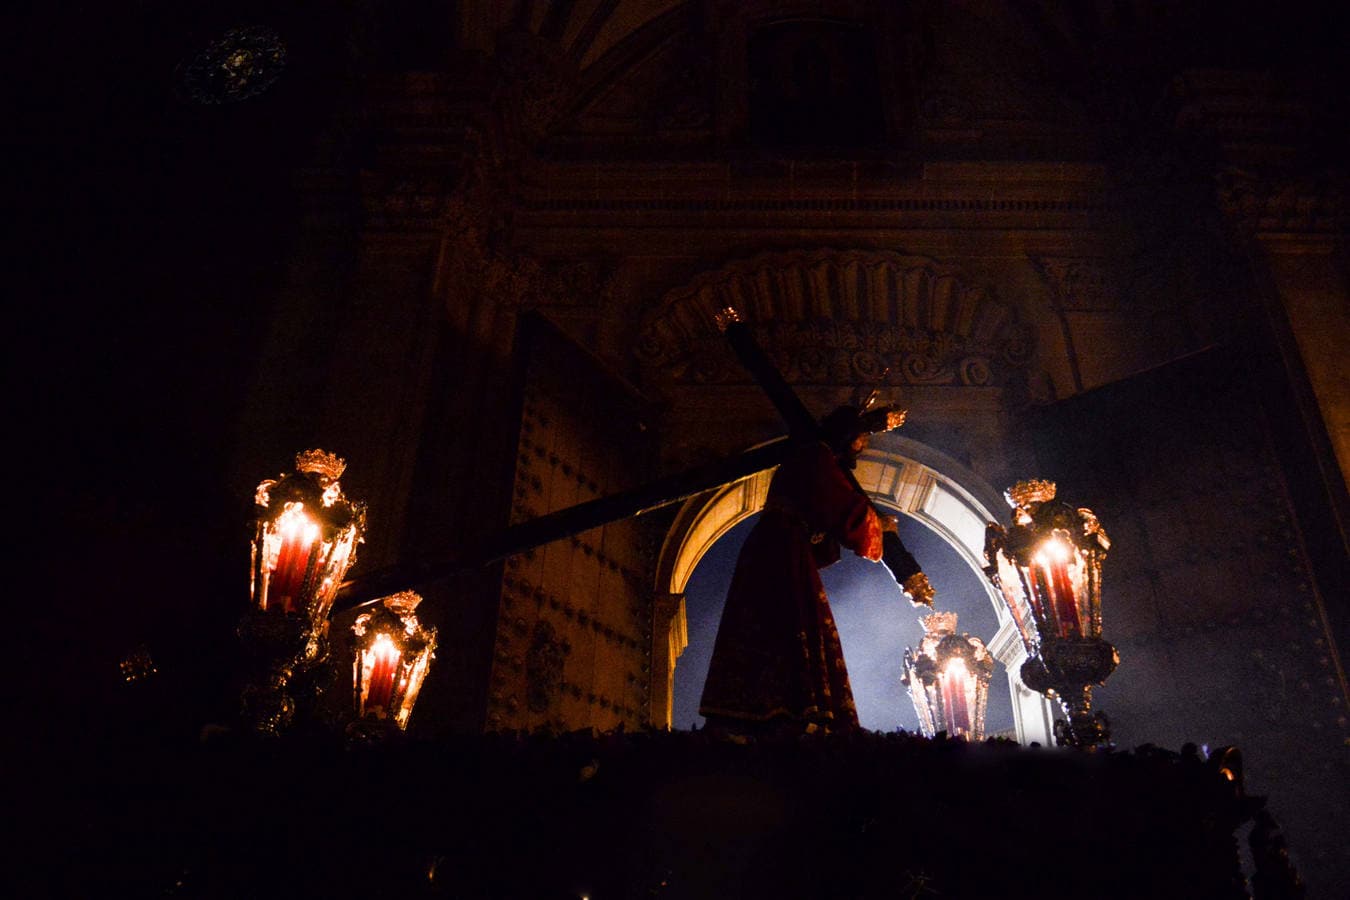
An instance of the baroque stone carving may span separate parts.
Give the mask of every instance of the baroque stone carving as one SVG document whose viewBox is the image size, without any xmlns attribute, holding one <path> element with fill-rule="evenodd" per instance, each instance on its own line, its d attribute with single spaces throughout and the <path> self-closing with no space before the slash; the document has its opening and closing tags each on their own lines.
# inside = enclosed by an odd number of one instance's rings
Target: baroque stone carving
<svg viewBox="0 0 1350 900">
<path fill-rule="evenodd" d="M 571 90 L 576 77 L 575 65 L 566 57 L 555 43 L 532 33 L 517 31 L 501 35 L 498 40 L 496 59 L 505 82 L 500 101 L 510 124 L 518 128 L 523 136 L 531 138 L 544 134 L 555 120 Z"/>
<path fill-rule="evenodd" d="M 1051 289 L 1053 305 L 1058 309 L 1103 311 L 1115 309 L 1118 305 L 1118 298 L 1112 290 L 1102 260 L 1074 258 L 1051 258 L 1041 257 L 1033 260 Z"/>
<path fill-rule="evenodd" d="M 986 290 L 964 283 L 958 270 L 929 259 L 882 252 L 822 251 L 814 253 L 769 254 L 730 264 L 666 295 L 641 332 L 634 353 L 655 379 L 689 383 L 742 383 L 749 378 L 726 348 L 714 325 L 715 310 L 735 306 L 789 381 L 807 384 L 918 384 L 984 386 L 1001 384 L 1013 370 L 1027 366 L 1033 349 L 1030 330 L 1018 322 L 1012 309 L 992 299 Z"/>
<path fill-rule="evenodd" d="M 1347 226 L 1344 179 L 1330 176 L 1320 179 L 1309 177 L 1298 179 L 1263 178 L 1252 172 L 1231 167 L 1218 174 L 1216 188 L 1220 208 L 1239 231 L 1247 235 L 1260 231 L 1282 231 L 1302 233 L 1321 233 L 1344 232 Z"/>
</svg>

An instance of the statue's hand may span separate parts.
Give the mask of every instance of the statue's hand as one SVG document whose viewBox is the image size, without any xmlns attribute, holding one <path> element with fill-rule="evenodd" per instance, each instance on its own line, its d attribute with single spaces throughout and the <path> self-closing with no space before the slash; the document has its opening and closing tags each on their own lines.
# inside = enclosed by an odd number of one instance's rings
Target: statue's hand
<svg viewBox="0 0 1350 900">
<path fill-rule="evenodd" d="M 932 609 L 935 592 L 928 580 L 927 576 L 922 572 L 918 572 L 911 576 L 902 584 L 902 588 L 914 606 L 926 606 Z"/>
</svg>

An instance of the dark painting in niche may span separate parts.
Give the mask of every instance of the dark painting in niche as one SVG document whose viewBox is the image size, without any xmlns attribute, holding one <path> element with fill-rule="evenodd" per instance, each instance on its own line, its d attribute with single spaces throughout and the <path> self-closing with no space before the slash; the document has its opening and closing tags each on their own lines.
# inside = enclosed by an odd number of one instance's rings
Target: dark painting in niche
<svg viewBox="0 0 1350 900">
<path fill-rule="evenodd" d="M 768 25 L 754 32 L 748 44 L 750 134 L 752 141 L 763 149 L 817 155 L 842 151 L 863 151 L 879 148 L 885 137 L 885 119 L 873 37 L 858 24 L 822 21 L 794 21 Z"/>
</svg>

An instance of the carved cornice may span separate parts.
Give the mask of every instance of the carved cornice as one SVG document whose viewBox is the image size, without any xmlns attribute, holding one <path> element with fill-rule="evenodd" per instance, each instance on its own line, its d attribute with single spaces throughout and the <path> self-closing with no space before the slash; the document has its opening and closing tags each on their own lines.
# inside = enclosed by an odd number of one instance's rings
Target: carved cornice
<svg viewBox="0 0 1350 900">
<path fill-rule="evenodd" d="M 1017 322 L 1013 309 L 993 300 L 985 289 L 965 283 L 958 270 L 929 259 L 882 252 L 824 251 L 813 253 L 769 254 L 730 264 L 667 294 L 642 331 L 635 352 L 654 380 L 702 383 L 743 383 L 749 378 L 729 353 L 713 322 L 715 310 L 734 305 L 789 381 L 806 384 L 911 384 L 983 386 L 1002 384 L 1012 370 L 1027 366 L 1032 352 L 1031 331 Z"/>
<path fill-rule="evenodd" d="M 664 195 L 653 197 L 525 196 L 521 208 L 534 212 L 643 212 L 656 211 L 708 213 L 735 211 L 756 212 L 840 212 L 877 213 L 914 212 L 928 214 L 942 212 L 969 214 L 1037 214 L 1054 213 L 1071 214 L 1100 213 L 1109 211 L 1108 203 L 1096 197 L 1060 199 L 1014 196 L 990 199 L 986 188 L 983 197 L 920 196 L 910 197 L 866 197 L 846 196 L 843 189 L 837 196 L 789 197 L 741 196 L 727 195 L 724 189 L 718 197 L 701 190 L 705 185 L 694 183 L 683 186 L 683 193 L 673 187 Z M 579 183 L 585 179 L 578 175 L 574 180 Z"/>
<path fill-rule="evenodd" d="M 1339 134 L 1343 125 L 1327 94 L 1315 92 L 1267 73 L 1206 70 L 1188 72 L 1173 83 L 1172 94 L 1177 104 L 1176 129 L 1206 135 L 1219 144 L 1227 165 L 1216 176 L 1218 206 L 1240 237 L 1251 237 L 1263 232 L 1320 236 L 1346 233 L 1345 172 L 1332 169 L 1309 169 L 1307 162 L 1320 156 L 1308 150 L 1326 145 L 1328 135 Z"/>
<path fill-rule="evenodd" d="M 1329 174 L 1319 177 L 1262 177 L 1252 172 L 1230 167 L 1217 176 L 1217 195 L 1220 208 L 1237 230 L 1246 237 L 1262 232 L 1288 232 L 1308 234 L 1344 234 L 1347 230 L 1344 176 Z"/>
</svg>

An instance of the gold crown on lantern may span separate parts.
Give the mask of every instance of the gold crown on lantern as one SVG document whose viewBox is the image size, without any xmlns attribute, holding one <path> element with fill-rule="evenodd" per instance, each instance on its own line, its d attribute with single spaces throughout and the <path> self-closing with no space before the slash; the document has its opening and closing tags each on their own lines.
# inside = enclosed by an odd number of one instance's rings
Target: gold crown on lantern
<svg viewBox="0 0 1350 900">
<path fill-rule="evenodd" d="M 926 632 L 933 634 L 951 634 L 955 633 L 958 617 L 957 613 L 949 611 L 932 612 L 921 619 Z"/>
<path fill-rule="evenodd" d="M 423 599 L 418 593 L 408 590 L 383 598 L 382 603 L 386 608 L 401 618 L 406 618 L 412 615 Z"/>
<path fill-rule="evenodd" d="M 332 482 L 339 479 L 345 470 L 346 466 L 345 460 L 335 454 L 319 449 L 310 449 L 298 453 L 295 460 L 296 471 L 317 474 L 324 482 Z"/>
<path fill-rule="evenodd" d="M 1005 491 L 1005 498 L 1010 505 L 1015 508 L 1022 508 L 1032 504 L 1043 503 L 1054 499 L 1057 491 L 1055 482 L 1047 480 L 1031 479 L 1019 481 Z"/>
</svg>

